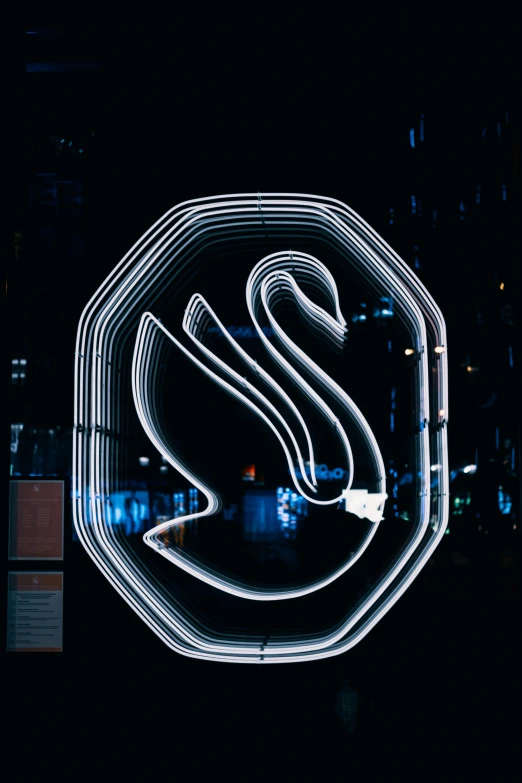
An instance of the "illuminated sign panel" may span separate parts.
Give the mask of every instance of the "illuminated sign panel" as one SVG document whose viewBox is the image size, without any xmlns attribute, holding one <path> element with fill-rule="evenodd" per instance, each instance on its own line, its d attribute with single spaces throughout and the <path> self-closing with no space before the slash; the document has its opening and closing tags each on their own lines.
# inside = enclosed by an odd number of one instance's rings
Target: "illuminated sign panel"
<svg viewBox="0 0 522 783">
<path fill-rule="evenodd" d="M 340 202 L 313 196 L 290 194 L 243 194 L 185 202 L 164 215 L 126 255 L 89 302 L 79 323 L 75 369 L 74 517 L 79 539 L 111 584 L 165 643 L 182 654 L 205 659 L 260 663 L 290 662 L 338 655 L 356 644 L 384 615 L 414 579 L 444 534 L 448 518 L 447 411 L 447 344 L 444 320 L 432 298 L 410 269 L 360 217 Z M 350 579 L 352 565 L 369 552 L 382 520 L 393 518 L 395 503 L 387 499 L 385 459 L 367 415 L 347 390 L 366 375 L 346 359 L 347 327 L 341 306 L 342 297 L 350 295 L 349 275 L 375 294 L 379 315 L 406 332 L 415 392 L 411 404 L 415 419 L 409 446 L 415 463 L 411 527 L 398 552 L 360 600 L 343 608 L 336 627 L 306 637 L 288 627 L 267 637 L 254 630 L 230 636 L 202 624 L 177 595 L 176 600 L 145 564 L 143 545 L 132 548 L 109 522 L 108 507 L 122 477 L 122 436 L 134 410 L 143 432 L 163 461 L 200 496 L 199 503 L 145 530 L 143 540 L 150 549 L 210 587 L 251 603 L 298 600 L 328 585 Z M 176 432 L 176 416 L 181 427 L 183 382 L 176 374 L 174 424 L 168 424 L 161 395 L 169 356 L 186 364 L 192 390 L 205 383 L 256 421 L 285 462 L 292 486 L 284 522 L 297 524 L 290 509 L 293 494 L 319 515 L 343 506 L 346 525 L 354 516 L 365 526 L 359 540 L 330 571 L 297 585 L 255 585 L 203 562 L 182 546 L 170 546 L 170 532 L 225 515 L 223 496 L 181 452 Z M 247 350 L 221 318 L 237 321 L 246 310 L 257 339 Z M 203 424 L 204 410 L 195 419 L 194 435 L 205 454 L 210 445 L 210 430 Z M 342 464 L 325 484 L 323 467 L 327 449 L 336 453 L 330 464 Z M 197 290 L 212 273 L 216 282 L 205 294 Z M 431 465 L 439 465 L 435 483 Z M 307 344 L 324 346 L 310 352 Z"/>
<path fill-rule="evenodd" d="M 45 480 L 10 480 L 9 550 L 9 560 L 63 560 L 64 481 L 59 480 L 53 481 Z"/>
</svg>

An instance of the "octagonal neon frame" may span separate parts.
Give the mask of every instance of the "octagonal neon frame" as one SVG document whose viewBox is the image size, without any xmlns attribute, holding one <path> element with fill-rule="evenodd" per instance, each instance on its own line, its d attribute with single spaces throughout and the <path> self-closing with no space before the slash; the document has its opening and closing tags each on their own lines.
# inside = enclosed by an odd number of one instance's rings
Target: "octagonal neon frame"
<svg viewBox="0 0 522 783">
<path fill-rule="evenodd" d="M 334 199 L 298 194 L 243 194 L 200 199 L 182 203 L 165 214 L 130 250 L 87 304 L 79 322 L 75 362 L 75 405 L 73 451 L 73 513 L 75 527 L 83 546 L 110 583 L 144 621 L 171 649 L 189 657 L 234 662 L 269 663 L 302 661 L 338 655 L 356 645 L 389 610 L 421 570 L 444 535 L 448 519 L 448 493 L 449 479 L 447 441 L 448 402 L 446 329 L 442 314 L 426 289 L 396 253 L 352 210 Z M 213 634 L 184 605 L 168 596 L 156 575 L 129 548 L 108 522 L 108 496 L 118 487 L 119 434 L 124 427 L 125 407 L 120 397 L 124 392 L 125 378 L 132 374 L 135 393 L 140 385 L 137 405 L 148 404 L 150 384 L 159 382 L 157 371 L 136 374 L 136 350 L 132 369 L 129 365 L 127 346 L 147 339 L 147 360 L 154 368 L 163 347 L 151 337 L 162 325 L 147 313 L 161 297 L 167 296 L 170 284 L 186 272 L 190 259 L 217 243 L 234 243 L 290 235 L 317 236 L 336 248 L 345 263 L 352 264 L 376 290 L 393 293 L 397 315 L 409 331 L 414 347 L 417 421 L 416 444 L 419 472 L 416 526 L 396 559 L 361 602 L 331 630 L 319 638 L 287 633 L 267 639 L 255 635 L 227 638 Z M 430 463 L 441 465 L 436 492 L 430 491 Z M 432 361 L 434 373 L 427 372 Z"/>
</svg>

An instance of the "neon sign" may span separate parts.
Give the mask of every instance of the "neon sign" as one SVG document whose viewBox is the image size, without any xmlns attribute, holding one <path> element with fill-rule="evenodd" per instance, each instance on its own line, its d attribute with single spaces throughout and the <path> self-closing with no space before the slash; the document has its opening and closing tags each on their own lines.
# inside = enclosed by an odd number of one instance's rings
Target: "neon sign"
<svg viewBox="0 0 522 783">
<path fill-rule="evenodd" d="M 75 427 L 73 443 L 73 488 L 75 529 L 86 551 L 119 594 L 165 644 L 182 655 L 201 659 L 251 663 L 285 663 L 339 655 L 357 644 L 389 610 L 420 572 L 445 533 L 448 517 L 447 413 L 448 409 L 446 330 L 440 310 L 413 272 L 353 210 L 333 199 L 297 194 L 236 194 L 184 202 L 168 212 L 134 245 L 86 305 L 78 327 L 75 364 Z M 216 635 L 211 627 L 203 627 L 180 597 L 176 601 L 143 563 L 138 550 L 131 551 L 108 520 L 108 503 L 117 481 L 120 454 L 117 436 L 125 424 L 124 407 L 129 386 L 140 425 L 163 459 L 198 491 L 199 505 L 174 519 L 161 522 L 143 535 L 145 543 L 163 557 L 213 588 L 253 601 L 293 600 L 322 588 L 345 575 L 371 544 L 386 508 L 386 471 L 377 440 L 362 412 L 337 379 L 325 372 L 287 331 L 278 313 L 288 299 L 316 334 L 340 351 L 348 334 L 333 273 L 316 254 L 288 249 L 309 240 L 316 247 L 322 245 L 393 304 L 393 316 L 408 333 L 414 379 L 413 406 L 417 423 L 412 438 L 415 460 L 415 512 L 411 533 L 394 560 L 355 606 L 346 608 L 335 629 L 320 635 L 288 630 L 265 639 L 245 629 L 244 637 Z M 179 457 L 164 427 L 156 398 L 166 346 L 176 349 L 200 373 L 256 416 L 285 456 L 294 492 L 314 506 L 327 507 L 342 502 L 368 526 L 357 548 L 331 574 L 297 588 L 264 589 L 228 578 L 165 545 L 165 531 L 220 511 L 221 497 Z M 170 314 L 168 294 L 189 264 L 193 269 L 218 242 L 232 250 L 265 242 L 268 250 L 244 275 L 246 309 L 267 357 L 262 363 L 244 349 L 219 319 L 219 305 L 194 292 L 180 315 L 182 334 L 179 339 L 162 319 Z M 326 499 L 318 490 L 316 449 L 306 416 L 282 383 L 282 376 L 333 431 L 344 461 L 341 491 Z M 352 432 L 364 446 L 373 474 L 371 489 L 353 486 L 357 465 L 352 446 Z M 207 328 L 218 328 L 235 360 L 234 367 L 210 348 L 206 340 Z M 266 333 L 261 318 L 267 321 L 272 332 Z M 430 465 L 441 466 L 434 475 Z"/>
</svg>

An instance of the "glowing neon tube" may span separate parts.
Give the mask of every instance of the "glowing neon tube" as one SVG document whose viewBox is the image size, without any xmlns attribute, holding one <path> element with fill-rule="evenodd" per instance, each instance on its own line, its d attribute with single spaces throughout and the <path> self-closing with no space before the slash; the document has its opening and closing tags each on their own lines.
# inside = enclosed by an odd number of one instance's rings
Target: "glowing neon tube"
<svg viewBox="0 0 522 783">
<path fill-rule="evenodd" d="M 217 510 L 216 496 L 185 469 L 172 454 L 162 448 L 160 435 L 152 420 L 143 415 L 147 404 L 143 403 L 140 390 L 146 384 L 141 384 L 135 371 L 133 389 L 136 406 L 143 426 L 150 439 L 166 459 L 197 487 L 207 498 L 209 505 L 205 511 L 165 522 L 145 534 L 144 539 L 149 545 L 158 549 L 165 557 L 204 581 L 233 594 L 259 600 L 271 600 L 298 597 L 319 589 L 330 583 L 344 573 L 359 559 L 375 534 L 376 528 L 370 530 L 361 544 L 342 565 L 326 578 L 300 589 L 276 590 L 253 590 L 216 576 L 190 562 L 180 553 L 169 551 L 162 543 L 162 534 L 173 527 L 200 516 L 212 514 Z M 163 331 L 176 346 L 210 377 L 262 417 L 279 439 L 283 447 L 297 491 L 310 502 L 329 506 L 348 496 L 352 479 L 340 495 L 328 501 L 320 501 L 307 495 L 299 486 L 290 456 L 283 440 L 269 419 L 243 394 L 237 391 L 190 354 L 150 313 L 142 316 L 142 326 L 147 319 L 154 322 L 159 330 Z M 234 379 L 271 409 L 291 434 L 289 427 L 273 406 L 253 387 L 207 349 L 189 333 L 198 346 Z M 270 376 L 259 367 L 229 335 L 229 341 L 245 360 L 259 373 L 264 372 L 263 378 L 283 396 L 283 392 Z M 191 299 L 185 315 L 184 327 L 187 332 L 194 316 L 194 302 L 203 303 L 211 311 L 202 298 L 197 295 Z M 145 328 L 141 328 L 136 342 L 135 355 L 135 368 L 141 363 Z M 320 316 L 323 323 L 329 323 L 328 314 L 314 305 L 314 309 Z M 305 468 L 294 436 L 292 440 L 297 453 L 302 474 Z M 375 507 L 370 517 L 376 524 L 383 516 Z M 376 444 L 374 437 L 361 415 L 360 420 L 372 442 Z M 380 492 L 378 505 L 382 505 L 387 494 Z M 344 319 L 341 319 L 340 333 L 344 335 Z M 300 361 L 306 361 L 304 352 L 300 351 Z M 320 405 L 326 407 L 321 399 L 316 395 Z M 317 366 L 311 362 L 311 367 L 314 372 Z M 351 462 L 351 450 L 348 445 L 349 456 Z M 364 509 L 359 516 L 366 516 Z M 338 419 L 334 419 L 340 430 Z M 381 465 L 382 460 L 376 446 Z M 220 325 L 224 335 L 226 330 Z M 310 442 L 308 431 L 306 440 Z M 285 400 L 291 404 L 285 394 Z"/>
<path fill-rule="evenodd" d="M 74 522 L 81 542 L 107 579 L 154 632 L 171 648 L 190 657 L 239 662 L 289 662 L 339 654 L 357 643 L 391 607 L 419 572 L 443 536 L 448 517 L 447 412 L 447 349 L 441 354 L 434 353 L 434 346 L 447 346 L 444 321 L 434 301 L 413 273 L 361 218 L 337 200 L 294 194 L 245 194 L 190 201 L 168 212 L 137 242 L 88 303 L 80 319 L 75 360 L 75 429 L 73 447 Z M 333 245 L 375 289 L 393 293 L 397 314 L 411 334 L 416 360 L 418 431 L 416 438 L 421 479 L 419 486 L 419 513 L 414 532 L 394 563 L 355 610 L 340 621 L 334 633 L 307 640 L 289 633 L 266 644 L 255 636 L 225 640 L 211 635 L 179 601 L 174 602 L 154 575 L 107 524 L 105 506 L 118 472 L 114 462 L 119 446 L 111 441 L 113 429 L 125 426 L 119 401 L 125 387 L 124 374 L 133 338 L 132 333 L 143 312 L 157 305 L 171 281 L 188 266 L 192 247 L 210 247 L 217 242 L 242 243 L 252 236 L 280 235 L 309 234 Z M 430 451 L 433 462 L 442 466 L 436 496 L 429 496 Z M 433 409 L 439 412 L 435 426 L 429 427 L 430 395 Z M 428 373 L 428 359 L 434 362 L 435 374 Z"/>
</svg>

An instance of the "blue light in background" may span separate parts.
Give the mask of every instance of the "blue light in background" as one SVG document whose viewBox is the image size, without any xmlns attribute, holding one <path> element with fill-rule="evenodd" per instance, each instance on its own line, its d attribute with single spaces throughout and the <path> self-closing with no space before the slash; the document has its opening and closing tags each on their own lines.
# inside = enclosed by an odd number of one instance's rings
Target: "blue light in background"
<svg viewBox="0 0 522 783">
<path fill-rule="evenodd" d="M 186 514 L 185 509 L 186 505 L 185 496 L 185 492 L 181 491 L 181 492 L 174 493 L 174 518 L 177 518 Z"/>
<path fill-rule="evenodd" d="M 279 495 L 274 494 L 273 490 L 255 490 L 244 494 L 242 501 L 242 507 L 244 519 L 243 528 L 243 539 L 252 541 L 268 539 L 276 537 L 279 529 L 278 518 L 278 513 Z"/>
<path fill-rule="evenodd" d="M 197 488 L 190 488 L 189 491 L 189 514 L 197 513 L 199 506 L 198 492 Z"/>
<path fill-rule="evenodd" d="M 511 497 L 508 493 L 504 491 L 502 486 L 499 486 L 498 491 L 498 506 L 500 511 L 502 515 L 506 515 L 510 514 L 512 507 L 512 501 Z"/>
<path fill-rule="evenodd" d="M 225 327 L 227 331 L 232 337 L 240 339 L 254 339 L 259 337 L 256 329 L 249 325 L 233 325 Z M 210 326 L 207 331 L 212 334 L 216 334 L 221 337 L 223 336 L 220 328 L 218 327 Z M 266 337 L 270 337 L 274 335 L 273 328 L 264 326 L 262 330 Z"/>
<path fill-rule="evenodd" d="M 381 297 L 380 302 L 382 303 L 381 307 L 373 308 L 373 317 L 379 318 L 382 317 L 386 318 L 393 316 L 393 300 L 389 297 Z"/>
<path fill-rule="evenodd" d="M 100 63 L 66 63 L 60 62 L 56 63 L 46 62 L 40 62 L 36 63 L 26 63 L 26 73 L 40 73 L 63 72 L 92 72 L 100 70 Z"/>
<path fill-rule="evenodd" d="M 415 148 L 415 142 L 414 129 L 412 128 L 409 133 L 410 143 L 411 148 Z"/>
<path fill-rule="evenodd" d="M 149 528 L 150 524 L 149 499 L 148 493 L 143 491 L 126 491 L 112 493 L 108 501 L 107 512 L 108 524 L 117 526 L 128 536 L 142 533 Z"/>
</svg>

